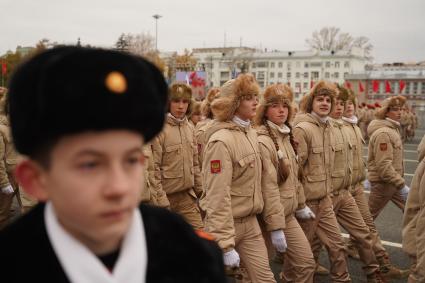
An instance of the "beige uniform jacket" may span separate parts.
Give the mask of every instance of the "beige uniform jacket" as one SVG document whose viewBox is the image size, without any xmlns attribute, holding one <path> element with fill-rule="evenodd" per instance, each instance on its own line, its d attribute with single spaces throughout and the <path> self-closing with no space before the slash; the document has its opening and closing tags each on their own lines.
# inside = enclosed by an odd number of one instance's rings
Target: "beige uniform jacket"
<svg viewBox="0 0 425 283">
<path fill-rule="evenodd" d="M 298 207 L 298 199 L 302 198 L 305 204 L 304 191 L 303 193 L 302 185 L 298 180 L 298 164 L 297 157 L 291 145 L 289 135 L 281 133 L 276 129 L 271 128 L 272 133 L 276 138 L 277 143 L 286 160 L 285 162 L 289 167 L 289 174 L 286 180 L 282 180 L 280 173 L 279 175 L 278 154 L 276 148 L 265 126 L 261 126 L 257 130 L 263 166 L 262 171 L 262 190 L 264 202 L 264 209 L 262 215 L 268 231 L 276 230 L 280 228 L 285 228 L 285 216 L 293 215 Z"/>
<path fill-rule="evenodd" d="M 355 124 L 345 121 L 344 120 L 344 125 L 347 130 L 349 137 L 348 141 L 351 148 L 352 157 L 351 155 L 352 164 L 352 168 L 350 188 L 354 190 L 356 186 L 360 183 L 364 181 L 366 174 L 365 170 L 366 166 L 365 161 L 363 157 L 363 146 L 365 143 L 360 128 Z"/>
<path fill-rule="evenodd" d="M 401 141 L 399 126 L 388 120 L 378 119 L 371 122 L 368 128 L 368 134 L 370 138 L 368 149 L 368 180 L 372 182 L 383 182 L 391 184 L 400 190 L 405 184 L 404 177 L 403 149 L 402 140 Z"/>
<path fill-rule="evenodd" d="M 198 162 L 198 154 L 197 147 L 194 135 L 194 130 L 189 124 L 187 117 L 179 121 L 169 115 L 166 120 L 166 123 L 162 132 L 156 137 L 152 143 L 152 148 L 154 160 L 154 186 L 157 186 L 156 191 L 164 191 L 167 195 L 170 194 L 194 189 L 196 195 L 200 196 L 202 193 L 201 177 Z"/>
<path fill-rule="evenodd" d="M 211 123 L 212 123 L 212 119 L 204 119 L 197 124 L 195 128 L 195 137 L 197 142 L 198 152 L 199 167 L 202 168 L 203 158 L 203 153 L 205 146 L 207 142 L 205 135 L 206 131 Z"/>
<path fill-rule="evenodd" d="M 419 157 L 419 164 L 415 172 L 405 209 L 403 221 L 402 237 L 403 250 L 411 256 L 417 257 L 417 268 L 416 268 L 423 277 L 420 279 L 425 280 L 425 158 L 424 160 L 425 152 L 425 135 L 418 149 Z"/>
<path fill-rule="evenodd" d="M 10 184 L 11 186 L 15 183 L 11 180 L 9 180 L 9 176 L 13 176 L 13 171 L 15 167 L 18 162 L 18 155 L 13 145 L 10 129 L 7 118 L 4 116 L 0 116 L 0 154 L 1 158 L 0 159 L 0 189 L 5 187 Z"/>
<path fill-rule="evenodd" d="M 205 220 L 205 230 L 214 236 L 219 246 L 226 252 L 234 248 L 235 244 L 235 238 L 234 219 L 239 219 L 261 213 L 264 205 L 261 190 L 261 177 L 262 167 L 259 146 L 256 131 L 250 127 L 244 128 L 232 122 L 214 122 L 207 131 L 206 138 L 208 142 L 205 148 L 203 166 L 204 193 L 201 199 L 201 206 L 206 213 Z"/>
<path fill-rule="evenodd" d="M 333 165 L 334 157 L 335 142 L 329 121 L 325 123 L 320 122 L 318 118 L 309 113 L 297 115 L 296 123 L 293 132 L 296 142 L 298 142 L 298 160 L 301 167 L 302 165 L 302 182 L 306 201 L 319 200 L 325 197 L 331 192 L 332 186 L 331 173 L 335 169 Z"/>
<path fill-rule="evenodd" d="M 353 165 L 352 154 L 352 146 L 350 146 L 349 136 L 348 129 L 344 126 L 344 122 L 341 120 L 329 119 L 332 127 L 333 136 L 335 140 L 335 146 L 333 147 L 334 155 L 334 159 L 333 163 L 334 169 L 331 174 L 332 178 L 332 192 L 337 192 L 343 189 L 347 189 L 350 185 L 351 181 L 351 177 Z"/>
</svg>

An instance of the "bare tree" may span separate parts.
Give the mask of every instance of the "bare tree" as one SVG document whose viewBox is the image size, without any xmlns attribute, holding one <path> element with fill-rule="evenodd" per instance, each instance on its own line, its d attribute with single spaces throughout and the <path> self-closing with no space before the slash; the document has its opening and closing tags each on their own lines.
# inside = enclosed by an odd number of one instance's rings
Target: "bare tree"
<svg viewBox="0 0 425 283">
<path fill-rule="evenodd" d="M 311 38 L 306 39 L 306 43 L 311 49 L 320 51 L 327 50 L 331 50 L 335 51 L 342 50 L 351 50 L 352 47 L 359 47 L 364 49 L 366 59 L 372 59 L 371 54 L 373 47 L 368 38 L 363 36 L 353 38 L 349 33 L 341 33 L 339 28 L 335 27 L 324 27 L 318 31 L 314 31 Z"/>
<path fill-rule="evenodd" d="M 155 52 L 155 38 L 149 33 L 141 33 L 139 34 L 128 34 L 129 47 L 128 50 L 130 52 L 141 56 L 145 55 L 149 53 Z"/>
</svg>

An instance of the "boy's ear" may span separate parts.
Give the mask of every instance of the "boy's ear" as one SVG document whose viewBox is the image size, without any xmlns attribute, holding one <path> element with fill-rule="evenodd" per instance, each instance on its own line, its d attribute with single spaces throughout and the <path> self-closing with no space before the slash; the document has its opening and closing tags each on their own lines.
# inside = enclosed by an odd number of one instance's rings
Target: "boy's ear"
<svg viewBox="0 0 425 283">
<path fill-rule="evenodd" d="M 45 185 L 43 173 L 45 171 L 42 167 L 32 160 L 27 159 L 22 161 L 16 166 L 15 171 L 15 176 L 20 186 L 25 192 L 39 201 L 45 202 L 44 201 L 48 200 L 48 194 L 45 188 Z"/>
</svg>

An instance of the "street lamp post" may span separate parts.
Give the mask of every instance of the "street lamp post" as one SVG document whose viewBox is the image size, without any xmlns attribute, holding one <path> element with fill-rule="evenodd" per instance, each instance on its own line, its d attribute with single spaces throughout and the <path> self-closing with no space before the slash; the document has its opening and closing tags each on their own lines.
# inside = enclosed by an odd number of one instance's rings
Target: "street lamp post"
<svg viewBox="0 0 425 283">
<path fill-rule="evenodd" d="M 153 17 L 155 20 L 155 32 L 156 34 L 155 39 L 156 51 L 158 51 L 158 19 L 162 17 L 162 16 L 158 14 L 154 14 L 156 15 L 153 15 Z"/>
</svg>

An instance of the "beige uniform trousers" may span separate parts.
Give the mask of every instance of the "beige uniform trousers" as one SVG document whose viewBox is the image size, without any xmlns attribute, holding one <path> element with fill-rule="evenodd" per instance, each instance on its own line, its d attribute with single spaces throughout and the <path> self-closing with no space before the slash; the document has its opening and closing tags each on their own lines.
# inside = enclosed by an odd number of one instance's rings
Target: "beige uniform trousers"
<svg viewBox="0 0 425 283">
<path fill-rule="evenodd" d="M 199 208 L 196 199 L 195 195 L 192 189 L 182 191 L 171 194 L 167 194 L 167 197 L 170 203 L 170 210 L 179 214 L 190 224 L 191 224 L 194 229 L 203 229 L 204 227 Z"/>
<path fill-rule="evenodd" d="M 300 220 L 299 222 L 311 246 L 316 242 L 316 237 L 321 241 L 326 248 L 329 256 L 331 271 L 331 277 L 333 282 L 351 282 L 348 271 L 344 248 L 344 244 L 332 206 L 332 202 L 331 197 L 327 196 L 321 200 L 307 201 L 306 204 L 315 214 L 316 218 L 312 220 Z"/>
<path fill-rule="evenodd" d="M 371 215 L 375 220 L 386 205 L 390 200 L 404 212 L 405 202 L 401 196 L 398 189 L 394 186 L 388 183 L 376 182 L 371 182 L 371 190 L 369 198 L 369 202 L 368 202 Z"/>
<path fill-rule="evenodd" d="M 293 215 L 288 215 L 286 218 L 286 227 L 283 229 L 288 247 L 284 255 L 283 274 L 283 278 L 285 282 L 313 282 L 313 278 L 315 269 L 315 261 L 308 241 L 301 227 L 296 219 Z"/>
<path fill-rule="evenodd" d="M 364 189 L 362 185 L 357 185 L 355 189 L 352 193 L 352 195 L 355 201 L 364 221 L 368 227 L 370 232 L 370 235 L 372 239 L 372 247 L 375 254 L 376 258 L 380 258 L 388 255 L 385 249 L 382 244 L 380 237 L 370 212 L 368 203 L 364 194 Z"/>
<path fill-rule="evenodd" d="M 363 268 L 366 274 L 370 274 L 379 270 L 379 265 L 372 248 L 373 243 L 368 226 L 366 225 L 354 199 L 348 190 L 340 190 L 338 195 L 333 195 L 332 200 L 335 214 L 338 222 L 353 238 L 358 250 L 361 261 L 366 265 Z"/>
<path fill-rule="evenodd" d="M 267 250 L 259 223 L 256 216 L 248 216 L 246 217 L 234 219 L 235 237 L 235 249 L 238 253 L 240 257 L 242 265 L 246 271 L 251 282 L 276 282 L 273 274 L 270 268 Z M 243 281 L 247 283 L 247 280 Z"/>
</svg>

